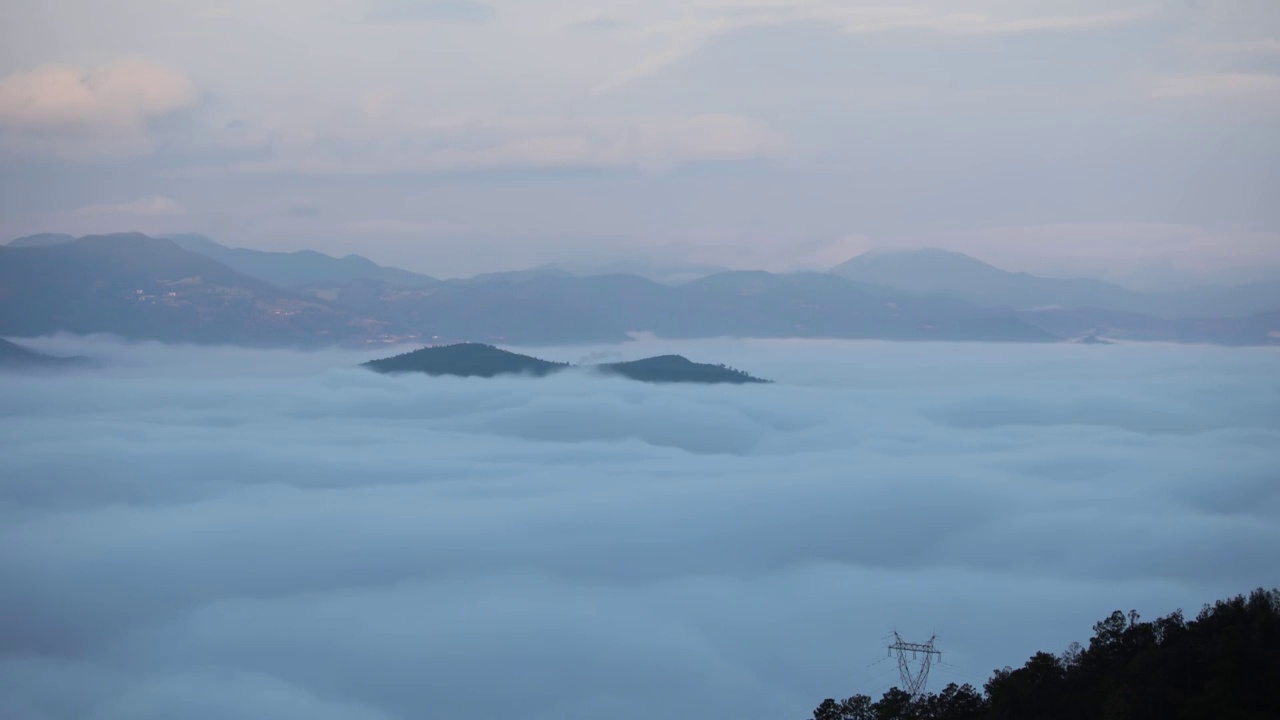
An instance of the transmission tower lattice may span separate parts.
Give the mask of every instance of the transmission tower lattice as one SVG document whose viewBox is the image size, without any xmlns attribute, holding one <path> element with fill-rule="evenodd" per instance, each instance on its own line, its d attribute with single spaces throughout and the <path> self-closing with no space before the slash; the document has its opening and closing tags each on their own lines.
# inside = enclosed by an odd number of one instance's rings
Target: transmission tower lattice
<svg viewBox="0 0 1280 720">
<path fill-rule="evenodd" d="M 930 638 L 927 643 L 915 643 L 905 642 L 895 630 L 894 632 L 894 643 L 888 646 L 890 657 L 896 652 L 903 689 L 913 698 L 923 693 L 926 686 L 931 665 L 935 658 L 940 661 L 941 653 L 934 646 L 935 636 Z"/>
</svg>

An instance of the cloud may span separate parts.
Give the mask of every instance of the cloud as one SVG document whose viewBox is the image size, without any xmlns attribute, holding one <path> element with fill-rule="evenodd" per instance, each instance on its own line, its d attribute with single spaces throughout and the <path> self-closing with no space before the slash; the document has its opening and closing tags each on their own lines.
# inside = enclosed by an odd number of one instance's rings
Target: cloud
<svg viewBox="0 0 1280 720">
<path fill-rule="evenodd" d="M 408 21 L 451 22 L 468 23 L 483 23 L 492 20 L 496 14 L 493 7 L 473 0 L 374 0 L 370 4 L 367 14 L 368 21 L 396 23 Z"/>
<path fill-rule="evenodd" d="M 322 211 L 319 205 L 306 199 L 296 199 L 287 203 L 283 209 L 283 214 L 290 217 L 303 218 L 314 218 L 320 216 Z"/>
<path fill-rule="evenodd" d="M 625 70 L 596 84 L 596 92 L 609 92 L 651 75 L 678 62 L 722 36 L 747 29 L 796 24 L 815 24 L 833 27 L 847 34 L 871 34 L 912 32 L 954 36 L 980 36 L 1056 32 L 1075 32 L 1113 28 L 1138 22 L 1154 14 L 1154 6 L 1142 5 L 1100 13 L 1063 15 L 1048 14 L 1026 17 L 1005 17 L 976 10 L 966 12 L 950 6 L 945 10 L 935 6 L 910 3 L 898 6 L 852 4 L 822 0 L 803 0 L 786 3 L 705 3 L 662 17 L 647 16 L 648 22 L 636 24 L 644 28 L 642 34 L 660 43 L 661 49 L 649 53 Z"/>
<path fill-rule="evenodd" d="M 1273 581 L 1280 569 L 1280 496 L 1273 482 L 1280 437 L 1274 351 L 1180 346 L 947 346 L 947 363 L 927 344 L 709 341 L 539 350 L 555 360 L 614 350 L 630 358 L 671 351 L 739 366 L 780 381 L 758 388 L 652 386 L 578 375 L 489 381 L 378 376 L 350 368 L 369 353 L 303 353 L 117 344 L 105 339 L 51 338 L 35 343 L 45 350 L 96 354 L 114 361 L 109 370 L 52 377 L 0 377 L 0 577 L 0 715 L 43 718 L 284 717 L 398 719 L 439 717 L 640 718 L 721 715 L 753 720 L 803 716 L 825 696 L 883 690 L 896 680 L 892 669 L 866 667 L 884 655 L 882 636 L 894 626 L 909 637 L 936 631 L 948 659 L 932 680 L 982 682 L 992 669 L 1088 637 L 1090 624 L 1117 608 L 1162 614 Z"/>
<path fill-rule="evenodd" d="M 1128 10 L 1088 15 L 1042 15 L 1038 17 L 1011 19 L 999 19 L 984 17 L 946 17 L 946 15 L 922 26 L 940 32 L 953 32 L 962 35 L 1015 35 L 1019 33 L 1046 32 L 1075 32 L 1120 27 L 1139 22 L 1155 13 L 1155 6 L 1139 6 Z"/>
<path fill-rule="evenodd" d="M 22 143 L 33 144 L 36 151 L 76 155 L 90 154 L 119 155 L 143 151 L 152 145 L 147 123 L 193 105 L 199 96 L 194 84 L 179 71 L 141 59 L 123 59 L 90 71 L 67 65 L 46 65 L 0 78 L 0 132 L 9 148 Z"/>
<path fill-rule="evenodd" d="M 389 101 L 380 102 L 376 110 L 356 114 L 339 109 L 250 118 L 227 125 L 213 136 L 212 142 L 230 148 L 256 148 L 268 158 L 234 164 L 229 171 L 253 173 L 357 174 L 438 173 L 523 169 L 595 169 L 628 168 L 664 169 L 689 163 L 758 159 L 778 156 L 787 141 L 764 122 L 730 114 L 706 114 L 675 118 L 518 116 L 483 118 L 437 116 Z"/>
<path fill-rule="evenodd" d="M 84 216 L 107 215 L 158 216 L 182 215 L 186 213 L 186 209 L 171 198 L 157 195 L 150 195 L 128 202 L 116 204 L 104 204 L 85 206 L 76 210 L 75 214 Z"/>
<path fill-rule="evenodd" d="M 14 236 L 63 223 L 60 209 L 98 201 L 93 190 L 109 183 L 128 199 L 181 182 L 193 225 L 271 247 L 326 244 L 333 250 L 378 254 L 378 237 L 348 247 L 337 226 L 351 220 L 413 221 L 444 215 L 489 234 L 489 246 L 468 267 L 526 253 L 530 237 L 591 239 L 605 253 L 627 243 L 653 248 L 688 237 L 716 237 L 714 263 L 740 266 L 768 245 L 768 262 L 787 267 L 792 245 L 858 233 L 878 237 L 958 228 L 1105 220 L 1278 228 L 1280 214 L 1263 190 L 1275 185 L 1273 82 L 1273 0 L 1192 3 L 1139 0 L 903 0 L 895 2 L 816 0 L 621 0 L 604 4 L 486 0 L 488 21 L 468 24 L 430 3 L 383 5 L 364 0 L 218 0 L 216 8 L 143 0 L 73 1 L 76 10 L 50 15 L 41 3 L 10 4 L 5 19 L 26 30 L 7 45 L 0 145 L 2 231 Z M 178 79 L 132 84 L 174 88 L 169 94 L 105 92 L 95 63 L 127 52 L 165 64 Z M 326 223 L 280 217 L 284 203 L 294 195 L 320 198 Z M 47 84 L 85 102 L 13 103 Z M 385 260 L 443 264 L 475 246 Z M 1162 131 L 1133 134 L 1146 112 Z M 703 162 L 768 159 L 694 171 Z M 62 80 L 32 82 L 33 68 L 42 67 Z M 396 237 L 383 246 L 392 253 L 411 246 Z M 388 20 L 365 22 L 380 7 Z"/>
<path fill-rule="evenodd" d="M 604 32 L 621 30 L 628 27 L 627 21 L 619 16 L 601 12 L 591 12 L 580 18 L 569 23 L 568 27 L 575 30 L 594 31 Z"/>
<path fill-rule="evenodd" d="M 1198 46 L 1199 50 L 1209 53 L 1231 55 L 1280 55 L 1280 40 L 1273 38 L 1259 38 L 1261 39 L 1241 40 L 1203 43 Z"/>
<path fill-rule="evenodd" d="M 470 229 L 466 224 L 437 220 L 372 219 L 346 222 L 340 225 L 343 231 L 358 233 L 400 234 L 417 235 L 453 232 L 464 232 Z"/>
<path fill-rule="evenodd" d="M 1280 99 L 1280 75 L 1260 73 L 1202 73 L 1198 74 L 1169 75 L 1153 78 L 1150 83 L 1149 92 L 1153 97 L 1165 98 L 1218 97 L 1218 98 L 1249 97 L 1271 99 Z"/>
</svg>

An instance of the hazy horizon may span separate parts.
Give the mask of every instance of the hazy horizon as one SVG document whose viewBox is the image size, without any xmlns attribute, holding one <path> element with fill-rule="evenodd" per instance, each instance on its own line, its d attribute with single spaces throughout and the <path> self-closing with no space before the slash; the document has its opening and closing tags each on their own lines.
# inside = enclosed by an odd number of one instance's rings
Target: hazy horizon
<svg viewBox="0 0 1280 720">
<path fill-rule="evenodd" d="M 782 273 L 830 272 L 842 263 L 867 256 L 907 254 L 938 251 L 965 256 L 1009 273 L 1029 273 L 1040 277 L 1062 279 L 1097 279 L 1141 292 L 1174 292 L 1202 287 L 1233 287 L 1280 280 L 1280 266 L 1258 265 L 1217 272 L 1191 272 L 1180 270 L 1168 263 L 1144 264 L 1130 273 L 1076 270 L 1067 267 L 1034 271 L 1015 262 L 992 260 L 979 254 L 925 244 L 896 246 L 867 246 L 832 264 L 806 264 L 769 268 L 753 265 L 721 265 L 665 259 L 659 256 L 634 255 L 598 257 L 582 256 L 542 262 L 532 265 L 501 263 L 474 273 L 457 275 L 443 274 L 429 267 L 397 265 L 358 253 L 333 252 L 330 257 L 359 256 L 371 260 L 384 267 L 400 269 L 443 280 L 471 278 L 493 273 L 545 270 L 564 270 L 581 275 L 608 273 L 633 274 L 667 284 L 678 284 L 719 272 L 762 271 Z M 315 247 L 264 248 L 226 242 L 202 233 L 175 231 L 152 233 L 156 236 L 196 235 L 231 249 L 245 249 L 276 253 L 318 252 Z M 81 236 L 133 234 L 143 232 L 138 230 L 93 231 Z M 31 235 L 54 234 L 76 235 L 71 233 L 43 232 Z M 29 237 L 20 236 L 5 241 L 9 242 Z"/>
<path fill-rule="evenodd" d="M 1272 0 L 1052 0 L 1033 4 L 996 0 L 913 0 L 887 8 L 858 2 L 730 0 L 581 4 L 558 0 L 535 7 L 506 0 L 224 0 L 213 5 L 152 0 L 21 0 L 0 11 L 0 225 L 0 236 L 39 232 L 201 232 L 233 247 L 363 254 L 378 262 L 446 277 L 525 268 L 551 262 L 605 263 L 620 260 L 774 270 L 825 269 L 868 248 L 938 247 L 963 252 L 1005 268 L 1055 276 L 1092 276 L 1134 285 L 1254 280 L 1280 266 L 1280 16 Z"/>
</svg>

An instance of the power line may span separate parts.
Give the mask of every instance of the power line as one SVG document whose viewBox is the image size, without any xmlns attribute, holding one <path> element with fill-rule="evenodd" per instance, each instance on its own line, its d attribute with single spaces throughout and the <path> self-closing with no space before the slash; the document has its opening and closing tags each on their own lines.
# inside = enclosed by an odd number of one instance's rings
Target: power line
<svg viewBox="0 0 1280 720">
<path fill-rule="evenodd" d="M 960 666 L 950 662 L 945 662 L 938 658 L 937 664 L 952 671 L 954 676 L 958 676 L 962 680 L 977 689 L 981 689 L 985 686 L 987 679 L 979 677 L 971 672 L 968 668 Z"/>
<path fill-rule="evenodd" d="M 893 634 L 895 642 L 887 647 L 891 658 L 896 651 L 902 687 L 913 699 L 923 693 L 927 683 L 930 669 L 935 657 L 941 662 L 941 653 L 934 646 L 936 636 L 931 637 L 927 643 L 912 643 L 904 641 L 895 630 Z"/>
</svg>

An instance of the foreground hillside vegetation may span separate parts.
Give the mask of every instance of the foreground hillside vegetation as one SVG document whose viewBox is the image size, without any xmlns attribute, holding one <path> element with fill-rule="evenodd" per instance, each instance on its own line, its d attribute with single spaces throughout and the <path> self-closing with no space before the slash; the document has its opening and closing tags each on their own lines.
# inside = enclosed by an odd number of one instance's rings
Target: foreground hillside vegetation
<svg viewBox="0 0 1280 720">
<path fill-rule="evenodd" d="M 827 698 L 813 713 L 814 720 L 1263 720 L 1280 718 L 1280 590 L 1259 590 L 1205 607 L 1189 622 L 1180 611 L 1149 622 L 1141 622 L 1136 612 L 1116 612 L 1094 625 L 1094 635 L 1086 648 L 1074 643 L 1061 656 L 1039 651 L 1021 667 L 997 670 L 981 692 L 969 685 L 949 685 L 941 691 L 914 698 L 894 687 L 877 702 L 862 694 L 839 701 Z"/>
</svg>

